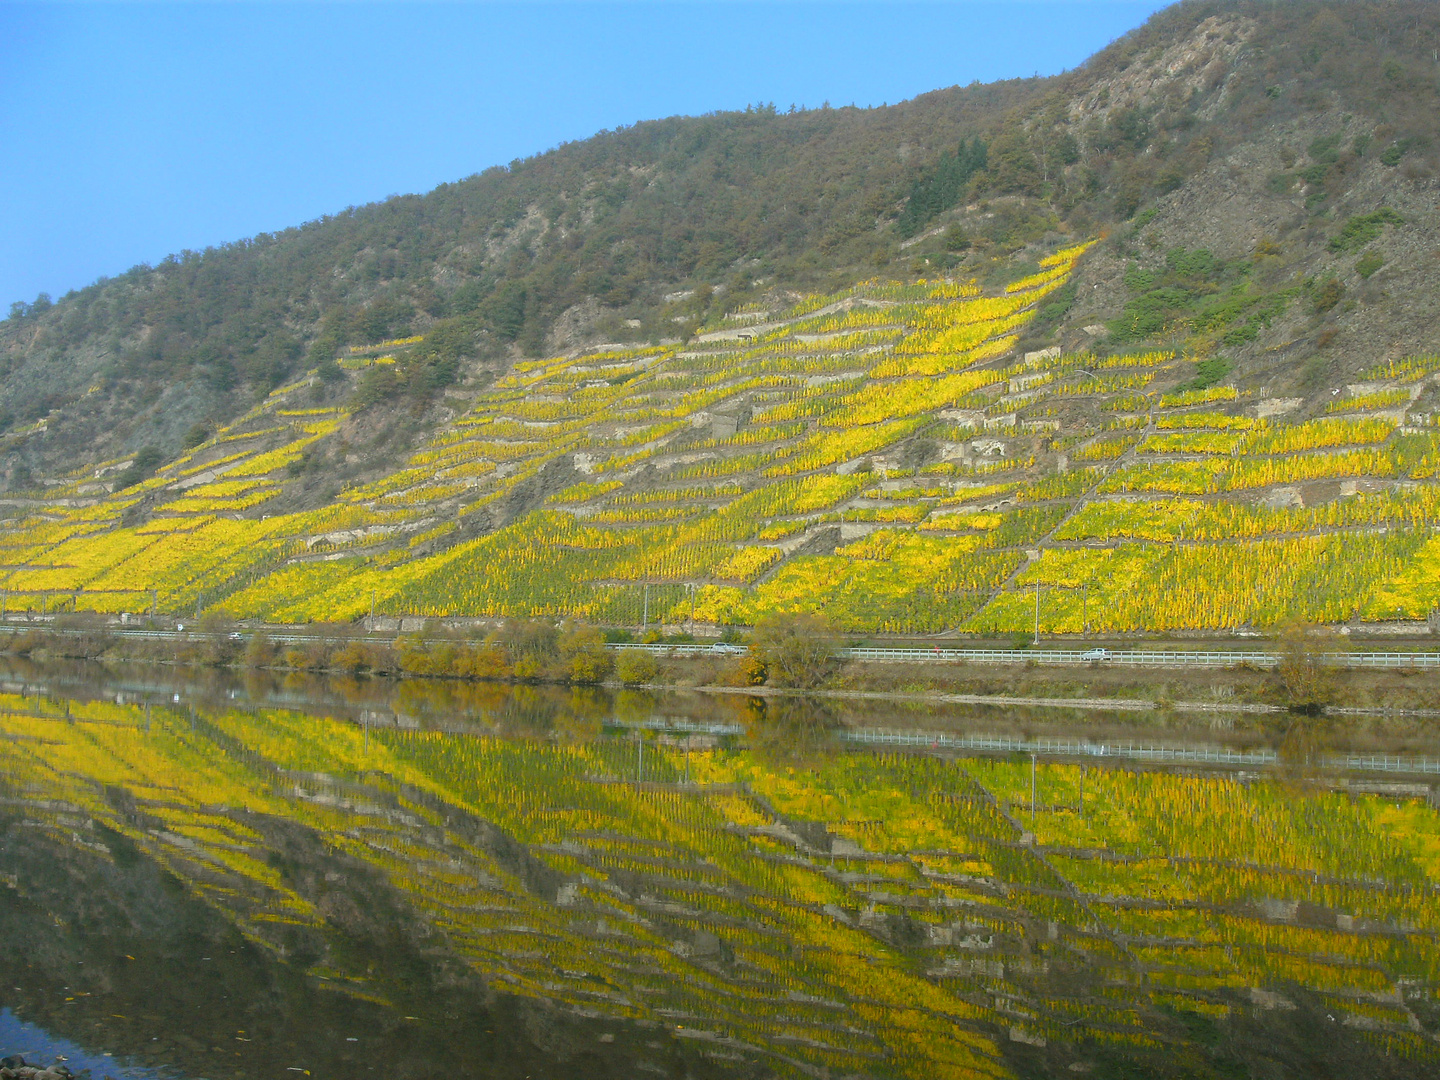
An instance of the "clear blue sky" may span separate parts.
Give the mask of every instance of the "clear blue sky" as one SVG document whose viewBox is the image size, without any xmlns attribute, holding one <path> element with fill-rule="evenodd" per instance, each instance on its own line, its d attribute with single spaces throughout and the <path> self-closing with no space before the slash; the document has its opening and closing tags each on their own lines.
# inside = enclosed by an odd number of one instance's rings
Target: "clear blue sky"
<svg viewBox="0 0 1440 1080">
<path fill-rule="evenodd" d="M 1009 2 L 815 3 L 585 3 L 71 4 L 0 4 L 0 304 L 79 287 L 165 255 L 284 227 L 395 193 L 418 192 L 604 129 L 662 116 L 741 108 L 752 102 L 879 105 L 952 84 L 1058 72 L 1073 66 L 1165 5 L 1154 0 L 1013 0 Z"/>
</svg>

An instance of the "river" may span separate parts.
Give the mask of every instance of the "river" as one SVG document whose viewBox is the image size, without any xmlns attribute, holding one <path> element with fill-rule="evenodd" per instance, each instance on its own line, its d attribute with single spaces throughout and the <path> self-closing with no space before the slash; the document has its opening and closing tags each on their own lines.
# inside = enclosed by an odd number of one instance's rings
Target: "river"
<svg viewBox="0 0 1440 1080">
<path fill-rule="evenodd" d="M 1431 790 L 1440 747 L 1428 726 L 1208 712 L 1189 715 L 711 694 L 234 674 L 157 666 L 33 665 L 15 660 L 0 669 L 0 939 L 10 969 L 0 985 L 0 1052 L 101 1077 L 767 1077 L 1427 1077 L 1440 1072 L 1440 816 Z"/>
</svg>

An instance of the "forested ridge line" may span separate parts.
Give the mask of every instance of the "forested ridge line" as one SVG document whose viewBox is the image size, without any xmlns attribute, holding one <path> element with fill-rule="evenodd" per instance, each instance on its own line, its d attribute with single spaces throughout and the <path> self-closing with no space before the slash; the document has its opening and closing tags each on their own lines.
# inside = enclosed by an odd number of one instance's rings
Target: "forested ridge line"
<svg viewBox="0 0 1440 1080">
<path fill-rule="evenodd" d="M 999 258 L 1056 229 L 1086 234 L 1129 219 L 1222 153 L 1288 120 L 1339 105 L 1377 120 L 1374 150 L 1415 174 L 1433 168 L 1436 106 L 1435 53 L 1440 37 L 1434 6 L 1410 2 L 1352 4 L 1203 0 L 1169 7 L 1071 73 L 944 89 L 890 107 L 781 110 L 764 103 L 739 112 L 661 119 L 606 132 L 416 195 L 406 195 L 204 251 L 182 253 L 51 300 L 16 303 L 0 326 L 0 432 L 10 431 L 8 468 L 45 469 L 77 444 L 130 453 L 151 444 L 170 457 L 187 434 L 181 413 L 223 424 L 302 369 L 319 365 L 336 396 L 357 392 L 327 364 L 341 349 L 424 334 L 425 340 L 376 400 L 403 397 L 421 414 L 449 384 L 512 360 L 589 342 L 679 339 L 768 290 L 832 290 L 875 273 L 929 272 L 962 263 L 974 249 Z M 1338 147 L 1303 169 L 1303 181 L 1340 193 L 1353 181 L 1356 147 Z M 1165 49 L 1178 49 L 1194 70 L 1137 96 L 1127 81 Z M 984 227 L 928 238 L 935 222 L 959 203 L 1001 198 Z"/>
</svg>

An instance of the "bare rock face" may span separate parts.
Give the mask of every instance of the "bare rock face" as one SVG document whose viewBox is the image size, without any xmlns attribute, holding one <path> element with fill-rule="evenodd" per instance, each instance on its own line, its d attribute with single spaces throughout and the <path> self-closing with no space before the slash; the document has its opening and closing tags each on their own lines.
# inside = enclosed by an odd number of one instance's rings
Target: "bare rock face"
<svg viewBox="0 0 1440 1080">
<path fill-rule="evenodd" d="M 1069 102 L 1068 111 L 1071 118 L 1106 120 L 1118 112 L 1144 104 L 1159 95 L 1182 98 L 1219 89 L 1222 93 L 1211 101 L 1209 108 L 1216 113 L 1225 105 L 1224 84 L 1233 72 L 1237 56 L 1259 29 L 1256 20 L 1236 15 L 1207 17 L 1182 39 L 1160 49 L 1152 50 L 1140 63 L 1133 63 L 1117 74 L 1097 80 Z"/>
<path fill-rule="evenodd" d="M 595 297 L 591 296 L 565 309 L 556 320 L 547 340 L 550 351 L 561 353 L 593 342 L 597 324 L 613 313 L 603 307 Z"/>
<path fill-rule="evenodd" d="M 1258 505 L 1267 509 L 1296 509 L 1303 508 L 1305 504 L 1301 492 L 1297 487 L 1286 486 L 1273 489 L 1267 492 L 1256 501 Z"/>
</svg>

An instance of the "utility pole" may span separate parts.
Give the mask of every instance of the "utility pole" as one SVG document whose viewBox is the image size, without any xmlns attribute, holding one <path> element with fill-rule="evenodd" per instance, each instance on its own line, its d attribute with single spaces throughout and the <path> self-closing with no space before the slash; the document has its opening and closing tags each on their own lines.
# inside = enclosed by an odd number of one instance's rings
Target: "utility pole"
<svg viewBox="0 0 1440 1080">
<path fill-rule="evenodd" d="M 1082 615 L 1083 633 L 1088 636 L 1088 578 L 1083 584 Z"/>
<path fill-rule="evenodd" d="M 1040 583 L 1037 581 L 1035 588 L 1035 605 L 1034 628 L 1033 641 L 1038 644 L 1040 637 Z"/>
<path fill-rule="evenodd" d="M 372 588 L 372 598 L 370 608 L 370 620 L 368 628 L 369 632 L 373 632 L 375 627 L 376 590 Z"/>
<path fill-rule="evenodd" d="M 642 621 L 642 632 L 648 625 L 648 617 L 649 595 L 650 587 L 648 582 L 644 585 L 643 596 Z"/>
</svg>

